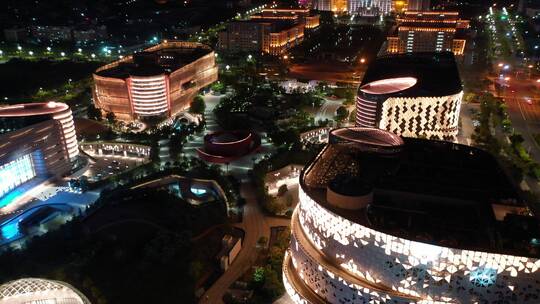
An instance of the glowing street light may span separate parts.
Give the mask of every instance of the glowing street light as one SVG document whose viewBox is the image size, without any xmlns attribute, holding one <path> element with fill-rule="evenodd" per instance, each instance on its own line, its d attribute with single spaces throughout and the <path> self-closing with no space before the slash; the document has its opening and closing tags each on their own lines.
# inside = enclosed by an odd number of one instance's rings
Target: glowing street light
<svg viewBox="0 0 540 304">
<path fill-rule="evenodd" d="M 499 63 L 498 66 L 498 67 L 502 67 L 505 65 L 503 63 Z"/>
<path fill-rule="evenodd" d="M 91 58 L 95 58 L 96 56 L 93 52 L 91 55 Z"/>
<path fill-rule="evenodd" d="M 65 56 L 65 52 L 61 52 L 60 54 L 62 58 L 63 57 Z"/>
<path fill-rule="evenodd" d="M 227 66 L 225 67 L 228 72 L 230 70 L 230 66 L 229 65 L 225 65 Z M 539 82 L 540 82 L 540 81 L 539 80 Z"/>
<path fill-rule="evenodd" d="M 360 60 L 360 64 L 361 62 L 362 64 L 366 62 L 365 58 L 361 58 Z"/>
<path fill-rule="evenodd" d="M 48 47 L 46 48 L 48 52 L 51 52 L 51 47 Z"/>
<path fill-rule="evenodd" d="M 22 47 L 21 46 L 17 46 L 17 48 L 20 52 L 22 49 Z"/>
<path fill-rule="evenodd" d="M 1 49 L 0 51 L 0 56 L 4 55 L 3 54 L 3 51 Z"/>
<path fill-rule="evenodd" d="M 29 51 L 28 53 L 31 57 L 32 55 L 33 57 L 34 53 L 33 51 Z"/>
<path fill-rule="evenodd" d="M 82 53 L 82 49 L 80 48 L 78 48 L 78 53 Z"/>
</svg>

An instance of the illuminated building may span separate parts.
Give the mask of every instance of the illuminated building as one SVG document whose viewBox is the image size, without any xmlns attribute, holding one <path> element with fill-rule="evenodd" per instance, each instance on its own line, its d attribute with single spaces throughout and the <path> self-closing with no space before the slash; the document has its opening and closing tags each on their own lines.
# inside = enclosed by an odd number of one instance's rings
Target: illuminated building
<svg viewBox="0 0 540 304">
<path fill-rule="evenodd" d="M 314 0 L 314 8 L 323 11 L 331 11 L 335 13 L 362 14 L 362 15 L 371 12 L 370 14 L 382 14 L 386 15 L 390 13 L 393 9 L 393 0 Z"/>
<path fill-rule="evenodd" d="M 261 13 L 252 15 L 249 20 L 242 20 L 229 22 L 226 30 L 219 33 L 218 49 L 234 52 L 260 52 L 275 55 L 280 55 L 286 52 L 291 48 L 301 43 L 304 38 L 305 32 L 318 28 L 320 22 L 319 15 L 311 15 L 309 9 L 265 9 Z"/>
<path fill-rule="evenodd" d="M 302 42 L 304 37 L 304 24 L 291 22 L 286 20 L 260 19 L 255 20 L 235 21 L 229 23 L 226 31 L 219 32 L 219 40 L 218 45 L 219 49 L 234 52 L 261 52 L 273 55 L 279 55 Z"/>
<path fill-rule="evenodd" d="M 407 5 L 407 1 L 405 0 L 395 0 L 394 3 L 393 2 L 395 12 L 400 13 L 402 13 L 405 9 L 406 11 Z"/>
<path fill-rule="evenodd" d="M 446 142 L 401 137 L 383 130 L 357 127 L 332 130 L 330 134 L 329 143 L 316 158 L 300 174 L 299 203 L 291 218 L 291 242 L 283 263 L 284 286 L 295 303 L 417 303 L 421 304 L 468 303 L 537 303 L 540 294 L 539 221 L 520 200 L 515 189 L 493 156 L 486 152 L 472 147 Z"/>
<path fill-rule="evenodd" d="M 250 16 L 250 20 L 287 20 L 292 21 L 296 23 L 303 23 L 306 30 L 316 29 L 320 24 L 320 16 L 311 14 L 309 9 L 301 8 L 276 8 L 272 9 L 263 9 L 261 13 Z"/>
<path fill-rule="evenodd" d="M 63 282 L 36 278 L 26 278 L 8 282 L 0 286 L 0 304 L 28 304 L 32 303 L 39 304 L 90 304 L 90 301 L 80 292 L 68 284 Z"/>
<path fill-rule="evenodd" d="M 333 4 L 332 6 L 332 4 L 334 0 L 313 0 L 313 8 L 320 11 L 332 11 Z"/>
<path fill-rule="evenodd" d="M 197 153 L 200 158 L 208 162 L 217 163 L 228 163 L 245 156 L 259 149 L 261 144 L 261 138 L 255 133 L 247 131 L 218 131 L 220 132 L 209 133 L 204 136 L 204 146 L 201 148 L 197 148 Z"/>
<path fill-rule="evenodd" d="M 188 108 L 191 102 L 201 89 L 215 82 L 218 76 L 218 69 L 215 62 L 215 54 L 211 48 L 199 43 L 175 41 L 166 41 L 147 49 L 142 52 L 126 57 L 97 69 L 93 76 L 94 82 L 93 96 L 95 105 L 105 113 L 112 112 L 118 119 L 129 121 L 139 119 L 157 118 L 159 119 L 171 117 Z"/>
<path fill-rule="evenodd" d="M 468 21 L 459 19 L 459 12 L 425 11 L 408 11 L 397 18 L 397 34 L 387 37 L 387 44 L 386 53 L 397 53 L 426 52 L 437 52 L 450 51 L 457 55 L 463 55 L 465 47 L 466 39 L 459 38 L 462 30 L 466 29 L 469 25 Z"/>
<path fill-rule="evenodd" d="M 408 0 L 408 11 L 429 11 L 431 7 L 431 1 L 429 0 Z"/>
<path fill-rule="evenodd" d="M 37 178 L 45 179 L 52 178 L 60 178 L 72 169 L 72 164 L 78 156 L 78 145 L 71 111 L 65 103 L 49 102 L 47 103 L 33 103 L 13 105 L 0 107 L 0 198 L 4 196 L 23 184 Z"/>
<path fill-rule="evenodd" d="M 458 130 L 459 115 L 463 93 L 462 84 L 453 54 L 449 52 L 439 53 L 430 53 L 402 54 L 378 57 L 368 68 L 358 91 L 356 103 L 356 125 L 362 127 L 373 127 L 387 130 L 399 135 L 410 137 L 423 137 L 433 139 L 455 140 Z"/>
</svg>

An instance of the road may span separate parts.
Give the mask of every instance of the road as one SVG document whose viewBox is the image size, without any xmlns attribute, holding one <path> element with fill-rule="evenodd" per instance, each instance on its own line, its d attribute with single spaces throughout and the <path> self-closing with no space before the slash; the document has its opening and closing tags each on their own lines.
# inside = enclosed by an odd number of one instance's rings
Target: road
<svg viewBox="0 0 540 304">
<path fill-rule="evenodd" d="M 505 82 L 509 85 L 503 89 L 501 96 L 504 100 L 507 106 L 507 111 L 512 122 L 512 126 L 522 135 L 525 141 L 523 145 L 527 150 L 531 156 L 536 162 L 540 163 L 540 145 L 534 140 L 534 135 L 540 134 L 540 98 L 534 94 L 534 84 L 526 79 L 515 78 Z"/>
<path fill-rule="evenodd" d="M 203 295 L 198 303 L 210 303 L 214 304 L 223 303 L 223 297 L 229 287 L 237 280 L 253 265 L 257 258 L 258 253 L 257 248 L 257 241 L 263 236 L 270 240 L 270 228 L 278 226 L 290 226 L 290 220 L 285 218 L 280 218 L 268 217 L 261 211 L 253 188 L 250 183 L 243 183 L 240 190 L 242 197 L 246 199 L 246 204 L 244 207 L 243 222 L 234 226 L 244 230 L 245 232 L 242 248 L 237 257 L 227 270 Z"/>
</svg>

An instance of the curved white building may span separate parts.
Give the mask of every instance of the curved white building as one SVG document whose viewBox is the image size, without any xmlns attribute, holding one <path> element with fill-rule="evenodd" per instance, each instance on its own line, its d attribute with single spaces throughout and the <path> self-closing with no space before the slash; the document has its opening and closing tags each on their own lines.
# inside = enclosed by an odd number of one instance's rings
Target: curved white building
<svg viewBox="0 0 540 304">
<path fill-rule="evenodd" d="M 283 274 L 285 287 L 295 303 L 540 303 L 540 251 L 538 221 L 520 201 L 515 191 L 493 158 L 486 152 L 473 148 L 452 143 L 419 139 L 403 139 L 384 130 L 359 128 L 333 130 L 331 134 L 329 144 L 312 163 L 305 168 L 300 177 L 300 202 L 292 216 L 291 229 L 291 244 L 284 261 Z"/>
<path fill-rule="evenodd" d="M 0 107 L 0 199 L 17 187 L 37 177 L 47 179 L 52 177 L 60 178 L 72 169 L 72 164 L 77 158 L 79 152 L 77 138 L 71 110 L 66 104 L 55 102 L 19 104 Z M 4 203 L 0 203 L 2 208 Z"/>
<path fill-rule="evenodd" d="M 377 58 L 373 64 L 369 67 L 358 91 L 356 106 L 356 125 L 362 127 L 371 127 L 383 129 L 407 137 L 420 137 L 434 139 L 454 140 L 458 133 L 459 116 L 463 92 L 459 73 L 452 53 L 426 53 L 391 55 Z"/>
<path fill-rule="evenodd" d="M 4 284 L 0 285 L 0 304 L 90 304 L 90 302 L 84 295 L 68 284 L 63 282 L 34 278 L 26 278 L 8 282 Z"/>
</svg>

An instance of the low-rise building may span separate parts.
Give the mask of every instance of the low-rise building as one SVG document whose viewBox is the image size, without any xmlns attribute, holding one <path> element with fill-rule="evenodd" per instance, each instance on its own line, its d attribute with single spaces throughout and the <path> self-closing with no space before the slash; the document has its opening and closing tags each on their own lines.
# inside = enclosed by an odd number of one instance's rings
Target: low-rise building
<svg viewBox="0 0 540 304">
<path fill-rule="evenodd" d="M 218 253 L 217 258 L 219 260 L 220 266 L 223 271 L 227 270 L 230 264 L 232 264 L 238 255 L 242 247 L 242 238 L 233 236 L 226 233 L 222 240 L 222 250 Z"/>
<path fill-rule="evenodd" d="M 164 120 L 173 116 L 188 108 L 191 102 L 201 89 L 217 81 L 218 71 L 213 50 L 208 46 L 198 43 L 175 41 L 166 41 L 145 50 L 99 68 L 94 74 L 94 88 L 93 93 L 95 106 L 106 113 L 113 112 L 118 119 L 128 121 L 143 119 L 159 119 Z"/>
<path fill-rule="evenodd" d="M 469 21 L 460 19 L 458 12 L 428 11 L 408 11 L 397 18 L 397 28 L 395 33 L 387 38 L 387 46 L 386 53 L 397 53 L 428 52 L 439 52 L 450 51 L 457 55 L 463 55 L 466 41 L 463 35 L 464 30 L 469 27 Z"/>
<path fill-rule="evenodd" d="M 315 30 L 319 25 L 319 16 L 310 14 L 309 9 L 265 9 L 261 13 L 253 15 L 249 20 L 242 20 L 234 21 L 229 23 L 226 30 L 219 33 L 218 49 L 234 52 L 259 52 L 274 55 L 280 55 L 286 52 L 291 48 L 301 43 L 304 38 L 305 31 L 310 30 Z"/>
<path fill-rule="evenodd" d="M 24 42 L 27 40 L 28 36 L 28 32 L 27 28 L 21 27 L 22 28 L 15 27 L 13 28 L 8 28 L 4 29 L 4 37 L 6 41 L 11 42 Z"/>
<path fill-rule="evenodd" d="M 32 37 L 39 41 L 61 42 L 62 41 L 72 41 L 72 33 L 73 27 L 69 26 L 42 25 L 37 26 L 32 26 L 31 31 Z"/>
</svg>

